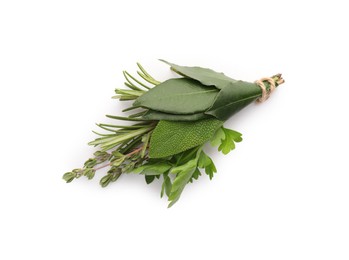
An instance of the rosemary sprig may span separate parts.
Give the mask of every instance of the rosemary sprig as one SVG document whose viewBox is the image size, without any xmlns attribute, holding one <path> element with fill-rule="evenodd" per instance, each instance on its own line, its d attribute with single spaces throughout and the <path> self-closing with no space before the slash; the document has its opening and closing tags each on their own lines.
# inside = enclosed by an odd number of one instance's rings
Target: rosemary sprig
<svg viewBox="0 0 349 260">
<path fill-rule="evenodd" d="M 106 117 L 117 120 L 135 123 L 131 125 L 110 124 L 100 123 L 95 125 L 108 133 L 101 133 L 93 131 L 98 137 L 88 144 L 99 147 L 98 151 L 94 153 L 94 157 L 87 160 L 82 168 L 78 168 L 64 174 L 63 178 L 67 183 L 83 176 L 91 179 L 95 176 L 95 172 L 103 168 L 109 167 L 108 174 L 100 179 L 100 183 L 102 187 L 106 187 L 109 183 L 117 180 L 122 173 L 127 173 L 131 171 L 136 167 L 142 165 L 147 158 L 149 140 L 152 132 L 157 124 L 158 120 L 147 120 L 140 117 L 148 111 L 145 109 L 127 116 L 106 115 Z M 129 89 L 116 89 L 115 92 L 117 95 L 113 97 L 123 101 L 133 101 L 145 93 L 150 89 L 147 85 L 126 71 L 123 74 L 126 80 L 124 84 Z M 137 67 L 141 70 L 136 72 L 145 81 L 154 85 L 160 84 L 160 82 L 155 80 L 138 62 Z M 129 105 L 123 112 L 131 111 L 138 108 Z"/>
</svg>

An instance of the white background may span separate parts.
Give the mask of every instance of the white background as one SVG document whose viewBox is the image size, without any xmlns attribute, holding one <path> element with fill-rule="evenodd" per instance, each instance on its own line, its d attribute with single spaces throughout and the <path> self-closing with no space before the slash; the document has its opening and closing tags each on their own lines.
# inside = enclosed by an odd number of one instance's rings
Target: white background
<svg viewBox="0 0 349 260">
<path fill-rule="evenodd" d="M 348 101 L 349 19 L 346 1 L 127 1 L 0 1 L 0 113 L 1 117 L 0 244 L 0 259 L 269 259 L 349 259 L 349 232 Z M 146 185 L 143 177 L 135 175 L 122 176 L 119 181 L 105 189 L 99 187 L 98 178 L 92 181 L 82 179 L 66 185 L 61 178 L 63 173 L 80 166 L 95 150 L 85 144 L 94 138 L 95 122 L 104 122 L 104 114 L 118 114 L 123 106 L 110 98 L 115 88 L 123 85 L 122 70 L 135 71 L 137 60 L 161 80 L 174 76 L 165 64 L 158 62 L 159 57 L 179 64 L 209 67 L 235 78 L 249 81 L 282 72 L 286 81 L 265 104 L 250 106 L 229 120 L 225 125 L 243 133 L 244 141 L 228 156 L 211 151 L 219 173 L 210 182 L 206 175 L 187 187 L 178 203 L 172 209 L 167 209 L 167 200 L 159 198 L 160 184 Z"/>
</svg>

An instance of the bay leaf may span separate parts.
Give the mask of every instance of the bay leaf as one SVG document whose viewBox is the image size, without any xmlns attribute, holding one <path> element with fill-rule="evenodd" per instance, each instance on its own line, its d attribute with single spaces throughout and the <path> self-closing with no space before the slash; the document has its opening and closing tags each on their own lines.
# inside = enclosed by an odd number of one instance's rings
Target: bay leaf
<svg viewBox="0 0 349 260">
<path fill-rule="evenodd" d="M 156 86 L 138 98 L 134 102 L 133 106 L 143 107 L 162 112 L 176 114 L 192 114 L 205 111 L 212 105 L 218 92 L 217 88 L 204 86 L 198 82 L 194 80 L 186 78 L 178 78 L 176 79 L 170 79 Z"/>
<path fill-rule="evenodd" d="M 255 83 L 251 83 L 242 81 L 237 81 L 234 83 L 230 83 L 220 91 L 215 100 L 211 108 L 207 111 L 205 113 L 213 116 L 220 120 L 224 121 L 260 97 L 262 93 L 260 88 Z"/>
<path fill-rule="evenodd" d="M 214 86 L 220 89 L 224 88 L 229 82 L 235 82 L 237 81 L 227 76 L 222 73 L 217 72 L 211 69 L 199 67 L 180 66 L 166 61 L 164 60 L 159 60 L 171 66 L 172 70 L 173 70 L 177 73 L 183 76 L 194 79 L 207 86 Z"/>
<path fill-rule="evenodd" d="M 150 120 L 159 120 L 178 121 L 194 121 L 206 118 L 211 118 L 212 116 L 205 114 L 202 112 L 194 114 L 190 114 L 182 115 L 166 113 L 152 110 L 148 110 L 142 117 L 145 119 Z"/>
</svg>

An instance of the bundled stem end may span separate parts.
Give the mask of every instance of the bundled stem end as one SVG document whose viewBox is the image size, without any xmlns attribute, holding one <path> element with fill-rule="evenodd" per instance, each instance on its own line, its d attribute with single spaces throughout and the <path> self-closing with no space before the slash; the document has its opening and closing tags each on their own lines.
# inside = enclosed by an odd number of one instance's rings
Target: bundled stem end
<svg viewBox="0 0 349 260">
<path fill-rule="evenodd" d="M 275 83 L 276 86 L 278 86 L 284 83 L 286 81 L 282 78 L 282 74 L 278 73 L 280 74 L 277 74 L 271 77 Z"/>
</svg>

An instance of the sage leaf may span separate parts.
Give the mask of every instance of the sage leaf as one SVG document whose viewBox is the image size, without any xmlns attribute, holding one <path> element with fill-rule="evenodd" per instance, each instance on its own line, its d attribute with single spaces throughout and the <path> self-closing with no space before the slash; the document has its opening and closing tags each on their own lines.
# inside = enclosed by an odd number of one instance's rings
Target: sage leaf
<svg viewBox="0 0 349 260">
<path fill-rule="evenodd" d="M 150 158 L 160 158 L 170 156 L 185 151 L 189 149 L 200 145 L 204 143 L 210 139 L 214 134 L 218 128 L 222 126 L 223 122 L 215 119 L 206 119 L 192 122 L 160 121 L 154 130 L 150 141 L 150 145 L 149 154 Z"/>
</svg>

